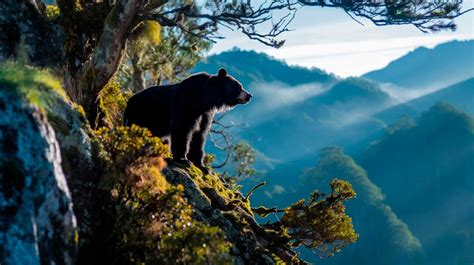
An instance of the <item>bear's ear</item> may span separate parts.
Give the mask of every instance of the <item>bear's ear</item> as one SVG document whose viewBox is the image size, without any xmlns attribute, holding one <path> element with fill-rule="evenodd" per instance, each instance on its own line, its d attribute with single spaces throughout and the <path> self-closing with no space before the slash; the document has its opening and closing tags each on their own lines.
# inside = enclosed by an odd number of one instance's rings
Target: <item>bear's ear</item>
<svg viewBox="0 0 474 265">
<path fill-rule="evenodd" d="M 227 76 L 227 72 L 224 68 L 220 68 L 218 72 L 218 76 L 221 77 L 225 77 Z"/>
</svg>

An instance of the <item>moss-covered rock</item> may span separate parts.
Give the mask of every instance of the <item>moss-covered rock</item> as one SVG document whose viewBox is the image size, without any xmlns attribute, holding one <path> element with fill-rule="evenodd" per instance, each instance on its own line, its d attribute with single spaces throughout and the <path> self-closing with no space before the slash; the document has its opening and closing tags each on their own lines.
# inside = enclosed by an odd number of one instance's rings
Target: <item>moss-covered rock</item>
<svg viewBox="0 0 474 265">
<path fill-rule="evenodd" d="M 184 169 L 176 166 L 170 166 L 163 171 L 166 178 L 171 184 L 184 186 L 184 193 L 188 201 L 194 208 L 197 220 L 202 220 L 214 226 L 220 227 L 225 234 L 229 241 L 233 243 L 233 254 L 236 258 L 237 264 L 274 264 L 274 261 L 270 253 L 259 242 L 261 238 L 252 230 L 250 225 L 246 219 L 242 215 L 242 211 L 247 212 L 250 208 L 241 195 L 235 195 L 225 188 L 223 183 L 216 174 L 203 175 L 200 170 L 192 166 Z M 248 212 L 247 217 L 252 216 Z"/>
<path fill-rule="evenodd" d="M 41 107 L 40 97 L 33 97 L 26 101 L 24 96 L 31 96 L 36 94 L 25 94 L 24 87 L 19 86 L 21 80 L 16 83 L 0 79 L 0 230 L 0 264 L 73 264 L 77 248 L 77 236 L 76 221 L 72 207 L 72 201 L 64 173 L 62 169 L 60 151 L 55 132 L 48 122 L 45 111 Z M 35 87 L 34 83 L 27 83 L 28 86 Z"/>
<path fill-rule="evenodd" d="M 1 179 L 0 202 L 1 215 L 6 217 L 0 221 L 0 263 L 15 264 L 56 263 L 73 264 L 77 244 L 79 248 L 76 263 L 83 264 L 272 264 L 283 261 L 289 264 L 306 264 L 293 249 L 301 245 L 314 249 L 339 241 L 350 243 L 357 239 L 350 220 L 345 214 L 343 203 L 354 196 L 350 185 L 340 182 L 331 185 L 333 192 L 326 196 L 314 192 L 307 203 L 300 201 L 285 209 L 264 208 L 251 209 L 248 196 L 243 196 L 234 186 L 216 173 L 204 174 L 198 168 L 172 163 L 167 168 L 164 160 L 170 157 L 168 147 L 146 129 L 137 126 L 123 127 L 114 122 L 107 123 L 110 127 L 94 131 L 90 129 L 82 108 L 71 102 L 59 82 L 48 72 L 11 63 L 0 64 L 0 175 Z M 280 222 L 258 224 L 253 212 L 263 215 L 270 213 L 282 214 Z M 109 109 L 116 115 L 107 117 L 115 119 L 120 107 Z M 78 222 L 78 234 L 76 230 L 74 214 Z"/>
<path fill-rule="evenodd" d="M 33 106 L 44 118 L 52 129 L 59 148 L 56 152 L 61 156 L 59 160 L 61 169 L 66 178 L 73 202 L 74 211 L 77 218 L 80 238 L 85 240 L 88 236 L 91 219 L 92 199 L 94 187 L 98 181 L 95 162 L 93 158 L 93 147 L 90 137 L 91 131 L 85 120 L 82 108 L 70 101 L 59 80 L 48 71 L 26 66 L 12 62 L 7 62 L 0 65 L 0 83 L 2 87 L 2 91 L 9 95 L 13 95 L 16 100 L 25 106 Z M 1 103 L 0 111 L 4 111 L 11 103 L 8 101 Z"/>
</svg>

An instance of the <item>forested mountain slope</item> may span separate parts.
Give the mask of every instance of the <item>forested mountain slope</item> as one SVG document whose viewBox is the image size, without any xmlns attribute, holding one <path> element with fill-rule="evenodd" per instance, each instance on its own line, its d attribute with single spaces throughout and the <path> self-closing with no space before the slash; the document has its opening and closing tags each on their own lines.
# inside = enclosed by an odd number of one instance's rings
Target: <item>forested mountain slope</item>
<svg viewBox="0 0 474 265">
<path fill-rule="evenodd" d="M 453 41 L 441 44 L 431 49 L 430 48 L 422 47 L 416 49 L 402 57 L 391 62 L 384 68 L 367 73 L 362 76 L 378 82 L 387 83 L 391 83 L 403 88 L 415 88 L 419 89 L 424 88 L 440 88 L 460 82 L 474 76 L 474 40 L 466 41 Z"/>
</svg>

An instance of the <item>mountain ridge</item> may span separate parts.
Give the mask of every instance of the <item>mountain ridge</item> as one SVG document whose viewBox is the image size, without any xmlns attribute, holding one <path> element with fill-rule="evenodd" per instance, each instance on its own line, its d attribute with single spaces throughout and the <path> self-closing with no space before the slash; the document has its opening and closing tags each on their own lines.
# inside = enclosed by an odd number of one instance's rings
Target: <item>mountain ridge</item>
<svg viewBox="0 0 474 265">
<path fill-rule="evenodd" d="M 427 94 L 409 101 L 401 103 L 380 112 L 374 115 L 377 118 L 379 118 L 388 123 L 395 123 L 400 117 L 405 116 L 415 117 L 439 101 L 443 101 L 453 105 L 462 110 L 471 114 L 474 114 L 474 77 Z"/>
<path fill-rule="evenodd" d="M 445 87 L 469 78 L 474 77 L 474 40 L 466 40 L 464 41 L 451 41 L 440 44 L 432 48 L 419 47 L 403 56 L 390 62 L 386 67 L 366 73 L 362 76 L 378 82 L 395 84 L 401 88 L 425 88 L 429 89 Z"/>
</svg>

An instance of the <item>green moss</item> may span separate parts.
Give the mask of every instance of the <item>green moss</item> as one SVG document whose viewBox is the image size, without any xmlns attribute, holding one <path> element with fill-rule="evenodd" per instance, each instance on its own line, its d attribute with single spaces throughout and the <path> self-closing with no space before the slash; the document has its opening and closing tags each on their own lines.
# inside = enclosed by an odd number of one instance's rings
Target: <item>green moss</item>
<svg viewBox="0 0 474 265">
<path fill-rule="evenodd" d="M 7 61 L 7 62 L 0 64 L 0 84 L 3 84 L 7 86 L 7 92 L 19 94 L 22 97 L 29 102 L 39 107 L 48 109 L 49 104 L 56 98 L 60 98 L 65 101 L 68 101 L 66 93 L 63 89 L 59 80 L 48 71 L 26 66 L 12 61 Z"/>
<path fill-rule="evenodd" d="M 191 176 L 201 190 L 211 189 L 217 193 L 221 197 L 225 200 L 227 204 L 232 204 L 241 208 L 245 210 L 252 215 L 254 214 L 251 209 L 249 200 L 245 200 L 241 193 L 239 191 L 231 189 L 222 181 L 217 173 L 203 174 L 202 171 L 193 165 L 186 168 L 187 173 Z"/>
<path fill-rule="evenodd" d="M 146 42 L 146 44 L 158 45 L 161 41 L 161 27 L 159 23 L 155 21 L 149 20 L 145 20 L 139 24 L 133 29 L 132 33 L 132 37 L 134 41 L 141 41 Z"/>
</svg>

